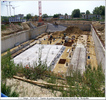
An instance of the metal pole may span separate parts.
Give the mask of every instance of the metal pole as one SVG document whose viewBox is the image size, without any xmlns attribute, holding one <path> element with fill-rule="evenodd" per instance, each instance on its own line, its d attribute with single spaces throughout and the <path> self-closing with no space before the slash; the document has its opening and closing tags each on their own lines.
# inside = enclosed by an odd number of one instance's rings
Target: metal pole
<svg viewBox="0 0 106 100">
<path fill-rule="evenodd" d="M 8 5 L 6 5 L 7 7 L 7 17 L 8 15 Z"/>
<path fill-rule="evenodd" d="M 15 15 L 15 6 L 14 8 L 14 17 Z"/>
<path fill-rule="evenodd" d="M 12 2 L 9 2 L 10 12 L 10 18 L 11 16 L 11 7 L 10 3 Z"/>
<path fill-rule="evenodd" d="M 7 11 L 7 17 L 8 15 L 8 5 L 6 1 Z"/>
</svg>

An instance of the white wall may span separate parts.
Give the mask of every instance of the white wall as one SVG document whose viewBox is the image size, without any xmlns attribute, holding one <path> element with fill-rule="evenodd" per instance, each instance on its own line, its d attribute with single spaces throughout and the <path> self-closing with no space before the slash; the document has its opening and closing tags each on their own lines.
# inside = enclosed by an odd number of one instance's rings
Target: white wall
<svg viewBox="0 0 106 100">
<path fill-rule="evenodd" d="M 101 64 L 104 72 L 105 74 L 105 49 L 102 44 L 95 31 L 92 25 L 91 26 L 91 31 L 94 42 L 95 46 L 94 44 L 95 48 L 95 51 L 98 64 Z"/>
</svg>

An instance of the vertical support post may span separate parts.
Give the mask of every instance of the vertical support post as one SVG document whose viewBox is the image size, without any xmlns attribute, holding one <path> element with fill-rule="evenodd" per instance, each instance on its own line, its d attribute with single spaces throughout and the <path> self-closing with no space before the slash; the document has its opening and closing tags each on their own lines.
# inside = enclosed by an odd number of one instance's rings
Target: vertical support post
<svg viewBox="0 0 106 100">
<path fill-rule="evenodd" d="M 39 22 L 43 21 L 42 20 L 42 10 L 41 5 L 41 1 L 38 2 L 39 7 L 38 5 L 39 9 Z"/>
</svg>

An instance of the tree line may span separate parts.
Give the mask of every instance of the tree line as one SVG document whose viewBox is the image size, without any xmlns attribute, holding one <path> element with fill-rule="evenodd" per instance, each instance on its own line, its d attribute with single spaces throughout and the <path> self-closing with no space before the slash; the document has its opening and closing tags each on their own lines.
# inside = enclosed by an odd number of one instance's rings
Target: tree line
<svg viewBox="0 0 106 100">
<path fill-rule="evenodd" d="M 93 11 L 93 13 L 92 13 L 88 10 L 85 11 L 87 12 L 82 13 L 81 14 L 80 9 L 74 9 L 72 12 L 71 16 L 74 18 L 80 18 L 82 14 L 97 14 L 98 15 L 105 16 L 105 6 L 98 6 L 100 7 L 95 7 Z M 54 13 L 53 18 L 60 18 L 58 17 L 62 14 L 55 14 Z M 44 14 L 43 13 L 42 18 L 47 18 L 50 17 L 46 14 Z M 68 15 L 66 12 L 65 15 Z M 28 15 L 25 17 L 28 18 Z M 30 17 L 31 19 L 31 14 Z"/>
<path fill-rule="evenodd" d="M 87 11 L 82 13 L 81 14 L 80 9 L 74 9 L 72 12 L 71 16 L 74 18 L 80 18 L 82 14 L 94 14 L 100 15 L 104 17 L 105 15 L 105 6 L 98 6 L 100 7 L 95 7 L 93 11 L 93 13 L 92 13 L 88 10 L 85 10 Z M 38 17 L 38 15 L 34 15 L 34 16 L 29 13 L 30 14 L 28 14 L 23 18 L 27 20 L 32 19 L 38 20 L 39 15 Z M 10 17 L 2 16 L 1 17 L 1 21 L 8 21 L 8 18 Z M 60 18 L 58 17 L 62 14 L 54 14 L 52 17 L 55 18 Z M 52 16 L 50 16 L 46 15 L 48 14 L 44 14 L 43 13 L 42 18 L 47 18 Z M 64 14 L 67 15 L 67 13 Z"/>
</svg>

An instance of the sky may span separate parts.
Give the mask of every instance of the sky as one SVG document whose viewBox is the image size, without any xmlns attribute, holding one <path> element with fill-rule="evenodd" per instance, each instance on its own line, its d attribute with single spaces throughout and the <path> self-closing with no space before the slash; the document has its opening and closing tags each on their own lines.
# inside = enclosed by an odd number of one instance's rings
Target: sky
<svg viewBox="0 0 106 100">
<path fill-rule="evenodd" d="M 100 5 L 105 6 L 105 0 L 92 0 L 94 1 L 90 0 L 89 1 L 87 0 L 80 0 L 82 1 L 78 0 L 73 1 L 69 0 L 71 1 L 68 0 L 64 1 L 66 0 L 53 1 L 43 0 L 42 2 L 41 0 L 42 10 L 42 14 L 46 14 L 50 16 L 53 16 L 55 14 L 63 14 L 68 13 L 66 14 L 71 15 L 73 10 L 76 9 L 80 9 L 80 12 L 86 12 L 87 9 L 88 11 L 89 9 L 90 13 L 92 13 L 95 7 L 99 7 Z M 5 0 L 6 2 L 1 1 L 1 16 L 10 16 L 10 12 L 11 11 L 11 15 L 12 17 L 14 14 L 14 9 L 12 7 L 16 7 L 15 10 L 15 15 L 19 14 L 24 14 L 24 16 L 25 16 L 30 13 L 30 14 L 34 16 L 35 15 L 39 15 L 38 6 L 38 1 L 36 0 L 30 1 L 32 0 L 28 1 L 29 0 L 25 1 L 26 0 L 22 1 L 24 0 L 17 1 L 19 0 L 11 1 L 10 5 L 11 4 L 12 6 L 10 11 L 10 8 L 9 7 L 10 6 L 5 6 L 8 5 L 9 5 L 9 1 L 7 0 Z M 8 7 L 8 12 L 7 11 L 7 7 Z"/>
</svg>

